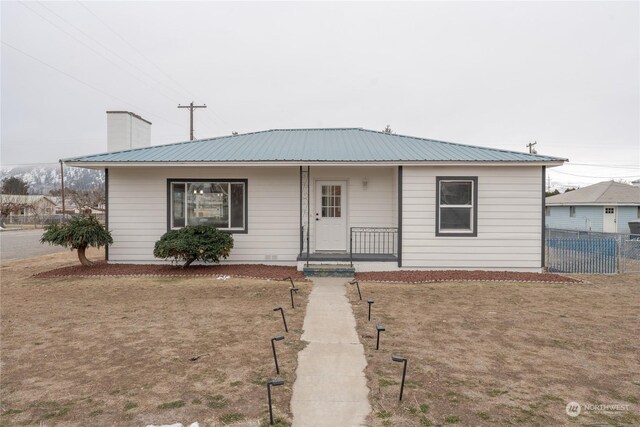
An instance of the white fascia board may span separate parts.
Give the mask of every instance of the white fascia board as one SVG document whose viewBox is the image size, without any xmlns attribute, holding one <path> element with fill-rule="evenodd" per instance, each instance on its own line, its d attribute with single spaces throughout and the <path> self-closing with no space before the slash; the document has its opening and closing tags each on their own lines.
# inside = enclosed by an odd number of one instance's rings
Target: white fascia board
<svg viewBox="0 0 640 427">
<path fill-rule="evenodd" d="M 570 206 L 586 206 L 611 207 L 636 206 L 640 206 L 640 202 L 636 203 L 627 202 L 627 203 L 612 202 L 606 203 L 608 202 L 571 202 L 555 203 L 551 203 L 547 202 L 544 206 L 550 207 L 559 206 L 557 207 Z"/>
<path fill-rule="evenodd" d="M 319 162 L 287 162 L 267 161 L 245 162 L 95 162 L 69 161 L 63 163 L 68 166 L 97 169 L 101 169 L 107 167 L 210 167 L 214 166 L 221 167 L 287 167 L 310 166 L 343 166 L 347 167 L 362 166 L 445 166 L 521 166 L 529 167 L 534 166 L 545 166 L 549 167 L 560 166 L 564 163 L 563 161 L 515 162 L 487 162 L 483 161 L 473 162 L 466 161 L 454 162 L 431 162 L 427 161 L 423 162 L 372 161 L 362 162 L 337 162 L 333 161 Z"/>
</svg>

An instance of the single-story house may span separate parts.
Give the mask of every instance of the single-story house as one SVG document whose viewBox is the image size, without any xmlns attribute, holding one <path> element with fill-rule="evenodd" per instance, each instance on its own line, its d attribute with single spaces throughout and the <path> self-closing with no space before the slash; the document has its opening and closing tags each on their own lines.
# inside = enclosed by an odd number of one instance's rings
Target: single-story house
<svg viewBox="0 0 640 427">
<path fill-rule="evenodd" d="M 546 226 L 550 228 L 615 233 L 630 233 L 629 222 L 640 219 L 640 187 L 612 181 L 605 181 L 561 194 L 551 196 L 546 198 Z"/>
<path fill-rule="evenodd" d="M 236 244 L 227 262 L 297 265 L 300 270 L 306 264 L 352 262 L 357 271 L 408 269 L 485 269 L 525 271 L 542 271 L 544 259 L 544 202 L 545 168 L 564 164 L 561 158 L 451 143 L 356 128 L 332 129 L 279 129 L 157 146 L 147 146 L 62 160 L 69 166 L 104 169 L 106 178 L 107 212 L 106 221 L 115 241 L 107 250 L 110 263 L 138 263 L 161 262 L 153 257 L 154 243 L 168 230 L 196 224 L 210 224 L 232 233 Z"/>
<path fill-rule="evenodd" d="M 3 211 L 8 213 L 7 218 L 9 223 L 15 222 L 20 223 L 29 222 L 35 220 L 42 220 L 55 214 L 55 203 L 50 197 L 42 195 L 22 195 L 0 194 L 0 203 L 3 207 Z"/>
</svg>

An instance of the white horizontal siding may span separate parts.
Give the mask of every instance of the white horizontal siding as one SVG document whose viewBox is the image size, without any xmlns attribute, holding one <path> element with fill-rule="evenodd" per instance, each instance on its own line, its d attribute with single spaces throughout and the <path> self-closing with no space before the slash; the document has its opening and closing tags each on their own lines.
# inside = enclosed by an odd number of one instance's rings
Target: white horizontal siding
<svg viewBox="0 0 640 427">
<path fill-rule="evenodd" d="M 402 263 L 403 269 L 420 268 L 433 269 L 440 268 L 537 270 L 541 267 L 542 172 L 540 167 L 403 167 Z M 477 237 L 436 237 L 436 176 L 478 176 Z"/>
<path fill-rule="evenodd" d="M 397 167 L 310 167 L 311 186 L 310 207 L 312 220 L 310 224 L 311 232 L 310 247 L 314 253 L 315 243 L 314 237 L 315 231 L 315 222 L 313 218 L 317 211 L 316 202 L 316 182 L 320 180 L 337 181 L 347 181 L 347 208 L 348 216 L 346 236 L 348 248 L 349 227 L 397 227 L 397 193 L 394 187 L 394 177 L 397 173 Z M 366 190 L 363 184 L 365 177 L 367 182 Z"/>
<path fill-rule="evenodd" d="M 109 168 L 109 228 L 113 233 L 114 243 L 109 249 L 109 259 L 114 262 L 158 262 L 153 256 L 154 243 L 167 231 L 167 179 L 248 179 L 248 234 L 234 234 L 234 248 L 231 252 L 229 262 L 282 262 L 294 265 L 299 249 L 299 171 L 298 167 L 276 168 L 235 168 L 213 167 L 173 168 L 160 167 L 140 169 Z"/>
</svg>

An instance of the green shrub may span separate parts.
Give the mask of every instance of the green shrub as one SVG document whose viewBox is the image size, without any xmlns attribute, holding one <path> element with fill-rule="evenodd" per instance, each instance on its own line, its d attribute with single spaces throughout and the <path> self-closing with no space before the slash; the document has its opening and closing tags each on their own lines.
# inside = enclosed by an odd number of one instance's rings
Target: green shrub
<svg viewBox="0 0 640 427">
<path fill-rule="evenodd" d="M 156 243 L 154 249 L 154 257 L 166 259 L 173 258 L 176 262 L 184 261 L 183 268 L 185 268 L 195 261 L 210 262 L 218 263 L 221 257 L 225 259 L 229 256 L 230 251 L 233 247 L 233 239 L 230 234 L 210 226 L 200 225 L 195 226 L 187 226 L 181 229 L 168 231 Z"/>
<path fill-rule="evenodd" d="M 92 215 L 84 215 L 79 215 L 73 216 L 69 222 L 60 224 L 54 223 L 45 227 L 45 231 L 41 237 L 40 242 L 58 245 L 77 250 L 79 259 L 82 265 L 89 266 L 94 263 L 87 259 L 85 252 L 87 247 L 94 247 L 99 248 L 113 243 L 112 237 L 109 231 Z"/>
</svg>

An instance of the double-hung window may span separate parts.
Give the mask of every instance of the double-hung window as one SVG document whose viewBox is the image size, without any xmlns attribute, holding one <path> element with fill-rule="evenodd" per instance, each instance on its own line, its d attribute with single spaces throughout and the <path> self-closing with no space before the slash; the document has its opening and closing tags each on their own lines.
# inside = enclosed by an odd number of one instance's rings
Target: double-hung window
<svg viewBox="0 0 640 427">
<path fill-rule="evenodd" d="M 168 228 L 173 229 L 179 228 L 189 225 L 207 225 L 231 232 L 247 232 L 247 180 L 185 180 L 169 179 L 168 184 Z"/>
<path fill-rule="evenodd" d="M 436 236 L 477 236 L 477 177 L 436 177 L 437 192 L 436 221 Z"/>
</svg>

